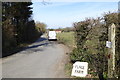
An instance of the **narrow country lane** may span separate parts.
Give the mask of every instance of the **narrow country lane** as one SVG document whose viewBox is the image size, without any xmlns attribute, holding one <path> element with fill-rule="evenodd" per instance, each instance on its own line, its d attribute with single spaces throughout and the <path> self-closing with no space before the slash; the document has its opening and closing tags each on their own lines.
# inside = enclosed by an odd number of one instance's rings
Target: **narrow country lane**
<svg viewBox="0 0 120 80">
<path fill-rule="evenodd" d="M 25 49 L 23 51 L 19 52 L 18 53 L 8 57 L 2 59 L 2 77 L 5 78 L 63 78 L 67 77 L 65 75 L 64 67 L 66 60 L 65 60 L 67 56 L 65 53 L 66 53 L 67 48 L 63 45 L 53 41 L 51 42 L 49 42 L 46 38 L 42 36 L 40 39 L 39 39 L 34 43 L 30 45 Z"/>
</svg>

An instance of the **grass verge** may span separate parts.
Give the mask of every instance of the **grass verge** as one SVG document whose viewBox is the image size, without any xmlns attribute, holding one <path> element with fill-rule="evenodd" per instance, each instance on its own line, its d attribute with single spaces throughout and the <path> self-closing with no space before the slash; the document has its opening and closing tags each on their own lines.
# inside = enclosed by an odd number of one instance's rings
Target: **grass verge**
<svg viewBox="0 0 120 80">
<path fill-rule="evenodd" d="M 58 42 L 63 44 L 67 46 L 68 46 L 68 47 L 70 51 L 71 52 L 76 46 L 74 34 L 74 32 L 61 32 L 63 33 L 59 33 L 58 32 L 57 37 Z M 65 71 L 66 75 L 70 77 L 71 75 L 72 67 L 72 63 L 68 62 L 65 66 Z M 71 53 L 68 53 L 68 57 L 70 54 Z"/>
<path fill-rule="evenodd" d="M 61 32 L 63 33 L 58 33 L 57 36 L 58 42 L 64 44 L 70 48 L 74 48 L 75 47 L 75 43 L 74 32 Z"/>
</svg>

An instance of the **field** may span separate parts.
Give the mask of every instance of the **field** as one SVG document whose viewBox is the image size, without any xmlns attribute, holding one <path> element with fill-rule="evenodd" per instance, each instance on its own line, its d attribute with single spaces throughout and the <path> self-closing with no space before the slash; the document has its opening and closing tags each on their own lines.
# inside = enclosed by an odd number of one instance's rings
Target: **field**
<svg viewBox="0 0 120 80">
<path fill-rule="evenodd" d="M 58 42 L 66 45 L 71 48 L 74 48 L 76 43 L 75 44 L 74 32 L 61 32 L 63 33 L 58 33 L 57 36 Z"/>
</svg>

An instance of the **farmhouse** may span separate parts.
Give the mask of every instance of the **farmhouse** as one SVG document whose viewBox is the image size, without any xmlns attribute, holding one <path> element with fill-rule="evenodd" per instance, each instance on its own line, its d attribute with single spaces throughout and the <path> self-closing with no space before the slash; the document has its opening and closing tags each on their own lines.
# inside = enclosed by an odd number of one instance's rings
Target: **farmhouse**
<svg viewBox="0 0 120 80">
<path fill-rule="evenodd" d="M 55 30 L 56 33 L 61 33 L 61 30 Z"/>
</svg>

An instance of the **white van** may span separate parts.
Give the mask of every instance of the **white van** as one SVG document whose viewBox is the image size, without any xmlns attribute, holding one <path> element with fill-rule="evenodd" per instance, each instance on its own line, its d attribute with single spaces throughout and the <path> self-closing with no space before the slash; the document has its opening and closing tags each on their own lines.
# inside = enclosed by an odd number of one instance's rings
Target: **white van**
<svg viewBox="0 0 120 80">
<path fill-rule="evenodd" d="M 48 34 L 48 40 L 57 40 L 56 36 L 56 32 L 54 31 L 49 31 Z"/>
</svg>

